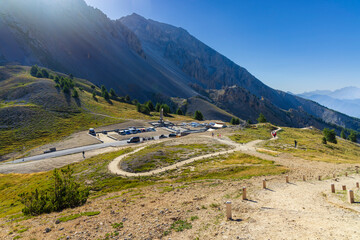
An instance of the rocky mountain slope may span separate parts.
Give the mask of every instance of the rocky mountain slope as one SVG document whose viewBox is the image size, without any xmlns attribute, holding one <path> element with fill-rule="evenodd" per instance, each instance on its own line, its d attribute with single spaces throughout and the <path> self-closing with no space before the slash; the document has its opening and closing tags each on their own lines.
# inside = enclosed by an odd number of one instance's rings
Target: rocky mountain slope
<svg viewBox="0 0 360 240">
<path fill-rule="evenodd" d="M 178 97 L 186 99 L 201 95 L 214 104 L 225 109 L 233 109 L 232 114 L 241 117 L 251 114 L 251 120 L 262 111 L 245 102 L 235 102 L 242 105 L 241 110 L 227 105 L 227 101 L 219 102 L 216 96 L 212 99 L 207 96 L 206 91 L 226 89 L 236 86 L 245 89 L 259 101 L 265 99 L 271 106 L 272 111 L 282 112 L 297 111 L 300 120 L 289 119 L 282 114 L 277 114 L 267 117 L 285 125 L 304 126 L 306 118 L 320 119 L 331 124 L 335 124 L 348 128 L 360 130 L 360 120 L 333 111 L 311 101 L 268 87 L 246 70 L 198 40 L 183 29 L 146 19 L 136 14 L 113 21 L 100 11 L 86 5 L 85 0 L 58 0 L 54 1 L 38 0 L 25 1 L 17 0 L 2 0 L 0 12 L 0 64 L 18 63 L 24 65 L 38 64 L 63 73 L 71 73 L 78 77 L 86 78 L 96 84 L 105 84 L 107 88 L 114 88 L 119 94 L 124 95 L 128 94 L 142 101 L 155 98 L 160 95 L 170 97 Z M 242 96 L 226 96 L 236 99 L 246 98 L 247 94 L 241 91 L 236 92 L 228 91 L 229 94 L 246 94 Z"/>
</svg>

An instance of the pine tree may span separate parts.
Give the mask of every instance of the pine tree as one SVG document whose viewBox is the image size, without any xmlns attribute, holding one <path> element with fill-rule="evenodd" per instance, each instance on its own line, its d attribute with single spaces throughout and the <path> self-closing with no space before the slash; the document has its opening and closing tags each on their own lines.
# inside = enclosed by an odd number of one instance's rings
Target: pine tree
<svg viewBox="0 0 360 240">
<path fill-rule="evenodd" d="M 32 66 L 30 72 L 31 76 L 36 77 L 38 72 L 38 67 L 39 66 L 36 65 Z"/>
<path fill-rule="evenodd" d="M 346 137 L 344 129 L 342 129 L 341 134 L 340 133 L 341 138 L 346 139 Z"/>
<path fill-rule="evenodd" d="M 150 111 L 154 111 L 155 109 L 155 108 L 151 100 L 150 99 L 147 103 L 146 101 L 146 106 L 148 107 Z"/>
<path fill-rule="evenodd" d="M 177 115 L 184 115 L 182 110 L 179 108 L 178 108 L 176 112 Z"/>
<path fill-rule="evenodd" d="M 200 111 L 196 110 L 198 111 L 195 111 L 194 118 L 195 119 L 199 121 L 205 120 L 204 119 L 203 115 Z"/>
<path fill-rule="evenodd" d="M 112 88 L 111 87 L 109 94 L 110 92 L 110 96 L 114 98 L 118 97 L 117 96 L 117 95 L 114 89 Z"/>
<path fill-rule="evenodd" d="M 75 89 L 73 89 L 73 92 L 72 97 L 75 98 L 79 98 L 79 95 L 77 90 Z"/>
<path fill-rule="evenodd" d="M 357 142 L 357 133 L 355 131 L 351 131 L 350 135 L 348 136 L 348 140 L 350 140 L 352 142 Z"/>
<path fill-rule="evenodd" d="M 267 121 L 265 117 L 261 112 L 258 119 L 257 118 L 258 123 L 266 123 Z"/>
<path fill-rule="evenodd" d="M 331 142 L 332 143 L 337 144 L 336 135 L 335 130 L 334 129 L 330 130 L 328 128 L 324 128 L 323 130 L 323 134 L 327 141 L 327 142 Z"/>
<path fill-rule="evenodd" d="M 160 102 L 159 104 L 158 102 L 155 107 L 155 111 L 158 112 L 160 112 L 161 106 Z"/>
</svg>

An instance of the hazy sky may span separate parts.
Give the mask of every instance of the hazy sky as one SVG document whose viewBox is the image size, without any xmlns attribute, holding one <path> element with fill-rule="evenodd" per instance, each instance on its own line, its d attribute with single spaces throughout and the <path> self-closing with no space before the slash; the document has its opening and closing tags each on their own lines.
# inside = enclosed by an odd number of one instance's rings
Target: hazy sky
<svg viewBox="0 0 360 240">
<path fill-rule="evenodd" d="M 318 89 L 328 89 L 332 90 L 348 86 L 355 86 L 360 87 L 360 1 L 354 0 L 339 1 L 327 0 L 303 0 L 299 1 L 285 0 L 85 0 L 88 4 L 100 9 L 112 19 L 116 19 L 135 12 L 147 18 L 181 27 L 197 38 L 246 69 L 266 84 L 274 88 L 296 93 Z"/>
</svg>

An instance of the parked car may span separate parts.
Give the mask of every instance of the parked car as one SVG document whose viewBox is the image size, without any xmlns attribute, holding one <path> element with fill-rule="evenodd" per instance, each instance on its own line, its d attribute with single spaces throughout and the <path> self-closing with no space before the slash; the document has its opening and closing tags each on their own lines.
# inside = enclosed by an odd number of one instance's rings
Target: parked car
<svg viewBox="0 0 360 240">
<path fill-rule="evenodd" d="M 125 134 L 128 135 L 132 134 L 131 133 L 130 130 L 125 130 Z"/>
<path fill-rule="evenodd" d="M 120 131 L 119 134 L 122 135 L 126 135 L 125 131 Z"/>
<path fill-rule="evenodd" d="M 159 136 L 159 139 L 166 138 L 168 137 L 166 136 L 162 134 L 162 135 Z"/>
<path fill-rule="evenodd" d="M 96 132 L 95 132 L 94 128 L 90 128 L 89 130 L 89 134 L 95 136 L 96 136 Z"/>
<path fill-rule="evenodd" d="M 169 137 L 175 137 L 178 136 L 174 133 L 171 133 L 170 132 Z"/>
<path fill-rule="evenodd" d="M 140 138 L 138 137 L 132 137 L 126 142 L 129 143 L 135 143 L 140 142 Z"/>
</svg>

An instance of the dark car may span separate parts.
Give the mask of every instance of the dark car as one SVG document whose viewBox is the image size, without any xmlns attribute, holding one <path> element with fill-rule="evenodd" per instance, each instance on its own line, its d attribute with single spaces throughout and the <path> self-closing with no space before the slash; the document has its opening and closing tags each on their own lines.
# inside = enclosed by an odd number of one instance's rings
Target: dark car
<svg viewBox="0 0 360 240">
<path fill-rule="evenodd" d="M 170 132 L 169 137 L 175 137 L 178 136 L 174 133 L 171 133 Z"/>
<path fill-rule="evenodd" d="M 126 142 L 129 143 L 135 143 L 140 142 L 140 138 L 138 137 L 132 137 Z"/>
<path fill-rule="evenodd" d="M 168 137 L 166 136 L 162 134 L 162 135 L 159 136 L 159 139 L 166 138 Z"/>
<path fill-rule="evenodd" d="M 96 133 L 94 129 L 92 128 L 89 129 L 89 134 L 95 136 L 96 136 Z"/>
</svg>

